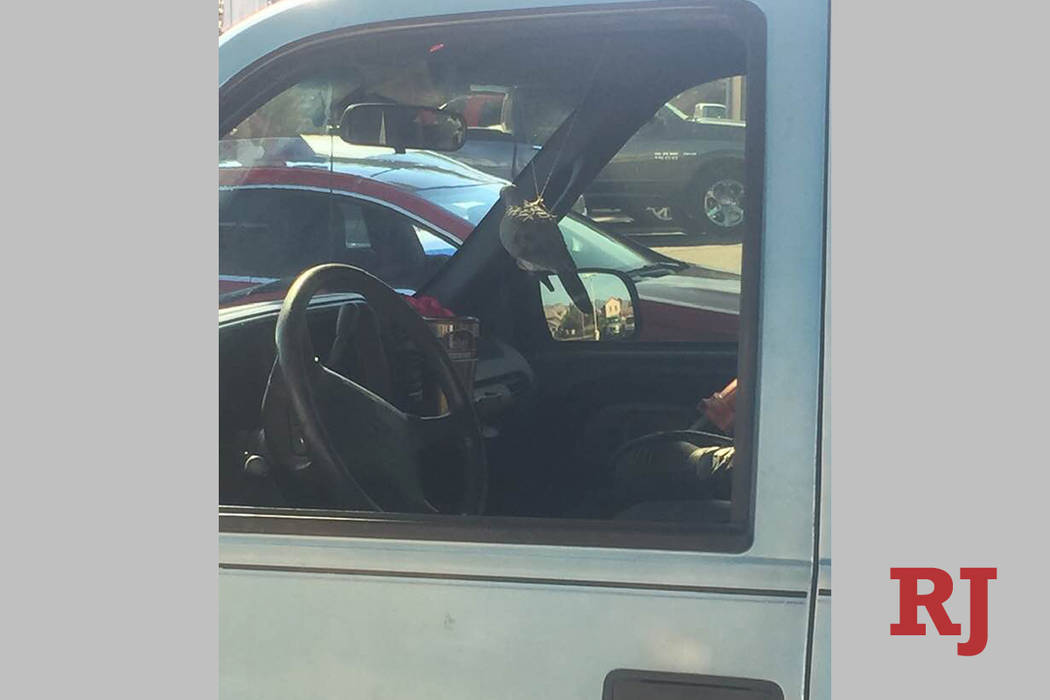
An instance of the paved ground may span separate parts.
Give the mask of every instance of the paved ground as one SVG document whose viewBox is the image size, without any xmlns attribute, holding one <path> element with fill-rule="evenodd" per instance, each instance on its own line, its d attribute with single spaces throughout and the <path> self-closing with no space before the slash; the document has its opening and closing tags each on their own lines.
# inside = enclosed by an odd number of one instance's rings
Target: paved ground
<svg viewBox="0 0 1050 700">
<path fill-rule="evenodd" d="M 739 273 L 741 269 L 741 258 L 742 244 L 719 244 L 688 246 L 652 246 L 653 250 L 669 257 L 707 267 Z"/>
</svg>

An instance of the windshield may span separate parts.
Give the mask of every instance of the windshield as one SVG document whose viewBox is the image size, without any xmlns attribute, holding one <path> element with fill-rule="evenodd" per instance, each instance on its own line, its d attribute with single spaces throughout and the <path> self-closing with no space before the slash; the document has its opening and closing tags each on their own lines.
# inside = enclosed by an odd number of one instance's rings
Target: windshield
<svg viewBox="0 0 1050 700">
<path fill-rule="evenodd" d="M 646 256 L 619 240 L 595 227 L 580 220 L 567 216 L 558 224 L 574 261 L 580 267 L 592 267 L 609 268 L 624 272 L 628 272 L 645 267 L 658 261 L 655 255 Z"/>
<path fill-rule="evenodd" d="M 455 38 L 419 35 L 384 43 L 341 44 L 301 71 L 298 81 L 259 99 L 257 107 L 229 129 L 219 142 L 219 264 L 220 304 L 244 300 L 244 291 L 258 288 L 279 295 L 286 283 L 305 268 L 330 261 L 359 266 L 407 294 L 419 289 L 446 263 L 498 200 L 501 188 L 518 177 L 527 163 L 561 126 L 571 129 L 574 111 L 588 95 L 616 93 L 619 76 L 652 52 L 652 46 L 617 45 L 616 51 L 603 51 L 608 39 L 598 34 L 563 43 L 537 37 L 509 52 L 503 43 L 478 35 Z M 599 220 L 565 217 L 559 225 L 577 267 L 602 267 L 627 272 L 669 264 L 684 236 L 651 239 L 666 244 L 658 253 L 647 250 L 645 239 L 629 239 L 656 220 L 681 228 L 704 216 L 739 225 L 740 188 L 707 192 L 694 170 L 670 166 L 669 148 L 699 156 L 703 150 L 696 139 L 725 140 L 724 136 L 685 131 L 658 135 L 662 142 L 643 135 L 616 157 L 584 195 L 587 208 L 593 204 Z M 499 128 L 500 138 L 468 138 L 462 149 L 446 152 L 349 144 L 340 137 L 340 123 L 349 106 L 366 103 L 395 103 L 459 111 L 472 127 Z M 721 78 L 710 85 L 691 88 L 663 106 L 683 122 L 712 94 L 730 94 Z M 663 191 L 703 205 L 705 210 L 676 209 L 660 198 Z M 688 261 L 704 266 L 706 254 L 695 254 Z M 669 136 L 694 140 L 677 145 L 666 143 Z M 567 65 L 579 68 L 570 72 L 552 68 Z M 542 193 L 549 182 L 532 182 Z"/>
<path fill-rule="evenodd" d="M 661 261 L 661 256 L 634 247 L 612 234 L 603 231 L 596 224 L 567 215 L 560 221 L 559 226 L 574 261 L 579 267 L 604 267 L 626 272 L 633 271 Z M 437 188 L 417 191 L 418 195 L 460 217 L 473 226 L 477 225 L 497 200 L 502 184 L 494 185 Z"/>
<path fill-rule="evenodd" d="M 220 198 L 219 227 L 220 303 L 231 294 L 287 278 L 314 264 L 337 262 L 358 266 L 408 294 L 421 287 L 438 270 L 498 198 L 499 188 L 508 182 L 457 158 L 457 153 L 351 145 L 339 137 L 339 125 L 349 105 L 368 103 L 463 107 L 476 84 L 521 84 L 531 77 L 529 61 L 544 61 L 541 51 L 515 57 L 498 43 L 478 39 L 456 42 L 415 37 L 386 45 L 344 45 L 319 61 L 313 73 L 275 94 L 229 130 L 219 143 Z M 549 101 L 544 106 L 545 124 L 559 126 L 586 91 L 583 77 L 563 76 L 544 85 L 549 94 L 574 97 Z M 587 50 L 567 50 L 585 63 Z M 506 154 L 493 154 L 491 160 L 500 161 Z"/>
</svg>

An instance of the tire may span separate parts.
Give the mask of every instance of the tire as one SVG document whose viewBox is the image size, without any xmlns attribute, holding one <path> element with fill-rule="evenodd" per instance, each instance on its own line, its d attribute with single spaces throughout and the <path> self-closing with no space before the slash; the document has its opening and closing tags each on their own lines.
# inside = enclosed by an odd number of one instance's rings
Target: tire
<svg viewBox="0 0 1050 700">
<path fill-rule="evenodd" d="M 721 241 L 740 242 L 746 219 L 746 206 L 745 177 L 743 163 L 739 161 L 719 161 L 699 171 L 679 198 L 679 202 L 674 208 L 675 221 L 688 235 Z"/>
</svg>

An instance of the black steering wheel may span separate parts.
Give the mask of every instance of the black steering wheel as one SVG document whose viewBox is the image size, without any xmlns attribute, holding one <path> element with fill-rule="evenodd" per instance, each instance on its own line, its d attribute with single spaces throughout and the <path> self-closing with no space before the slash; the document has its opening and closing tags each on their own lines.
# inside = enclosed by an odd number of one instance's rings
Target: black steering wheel
<svg viewBox="0 0 1050 700">
<path fill-rule="evenodd" d="M 277 361 L 293 410 L 310 453 L 337 500 L 346 508 L 383 511 L 435 513 L 440 511 L 425 492 L 425 471 L 436 459 L 455 460 L 461 496 L 456 504 L 441 507 L 440 512 L 481 514 L 485 502 L 488 475 L 480 427 L 471 398 L 467 396 L 448 355 L 421 316 L 393 289 L 366 271 L 344 264 L 324 264 L 304 271 L 289 288 L 276 324 Z M 399 328 L 416 349 L 444 395 L 449 410 L 444 415 L 429 417 L 404 412 L 368 388 L 324 365 L 313 351 L 305 313 L 311 298 L 321 289 L 357 292 L 380 318 Z"/>
</svg>

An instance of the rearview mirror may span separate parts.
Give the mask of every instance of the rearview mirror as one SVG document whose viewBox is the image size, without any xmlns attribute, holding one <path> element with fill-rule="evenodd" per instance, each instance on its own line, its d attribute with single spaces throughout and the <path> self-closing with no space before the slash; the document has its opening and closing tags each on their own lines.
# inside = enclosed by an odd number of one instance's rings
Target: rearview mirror
<svg viewBox="0 0 1050 700">
<path fill-rule="evenodd" d="M 351 105 L 345 110 L 340 123 L 340 135 L 343 140 L 353 145 L 384 146 L 394 148 L 396 152 L 403 153 L 407 148 L 440 151 L 456 151 L 463 145 L 466 135 L 466 125 L 462 116 L 456 113 L 430 107 L 380 103 L 360 103 Z"/>
<path fill-rule="evenodd" d="M 640 325 L 637 290 L 632 280 L 626 275 L 618 271 L 602 269 L 580 269 L 578 274 L 594 308 L 594 315 L 585 314 L 573 302 L 557 275 L 550 275 L 540 280 L 541 302 L 551 337 L 558 341 L 619 341 L 637 337 Z"/>
</svg>

